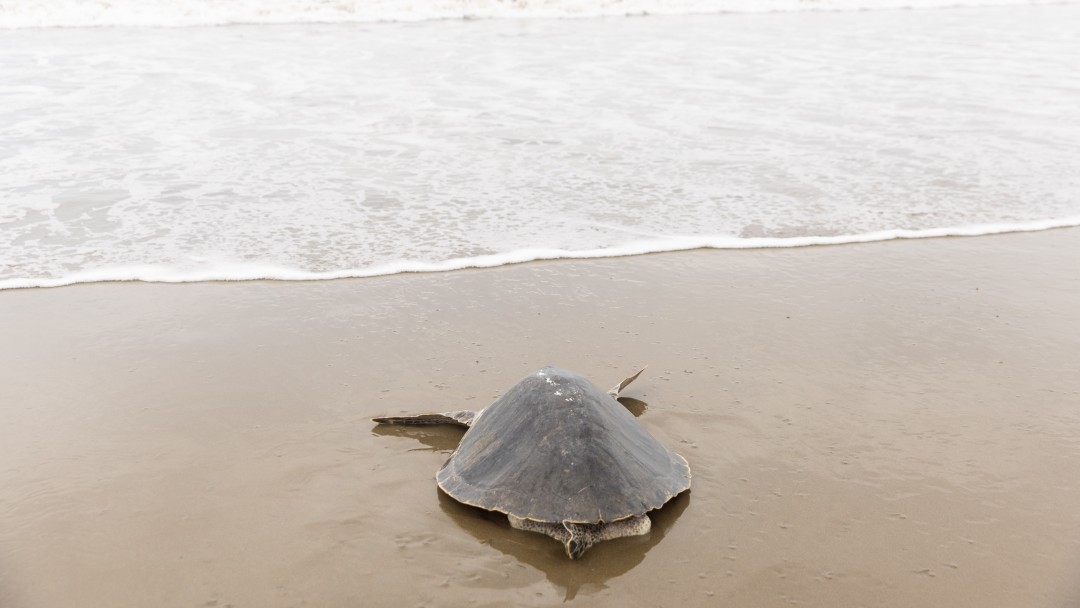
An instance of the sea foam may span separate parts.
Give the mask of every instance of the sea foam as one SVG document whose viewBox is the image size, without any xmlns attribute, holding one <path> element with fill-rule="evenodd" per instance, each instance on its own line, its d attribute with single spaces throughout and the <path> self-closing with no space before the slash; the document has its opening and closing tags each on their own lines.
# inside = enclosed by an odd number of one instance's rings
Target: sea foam
<svg viewBox="0 0 1080 608">
<path fill-rule="evenodd" d="M 238 0 L 231 2 L 216 0 L 113 0 L 109 2 L 82 0 L 0 0 L 0 28 L 135 26 L 175 27 L 239 24 L 322 23 L 353 23 L 395 21 L 407 22 L 444 19 L 528 18 L 580 18 L 604 16 L 825 11 L 854 11 L 923 8 L 1026 5 L 1070 3 L 1075 0 L 527 0 Z"/>
<path fill-rule="evenodd" d="M 1080 124 L 1076 119 L 1080 6 L 1046 6 L 940 11 L 876 11 L 626 19 L 437 21 L 367 25 L 300 25 L 173 29 L 135 28 L 13 29 L 0 40 L 0 287 L 57 285 L 100 280 L 170 280 L 315 279 L 490 266 L 540 259 L 608 256 L 705 247 L 793 246 L 1067 226 L 1080 214 Z"/>
<path fill-rule="evenodd" d="M 544 260 L 609 258 L 704 249 L 751 249 L 788 248 L 865 243 L 903 239 L 918 239 L 948 237 L 968 237 L 1036 231 L 1080 226 L 1080 216 L 1020 223 L 937 228 L 922 230 L 890 230 L 851 235 L 790 237 L 786 238 L 744 238 L 722 235 L 708 237 L 686 236 L 630 242 L 613 247 L 575 251 L 558 249 L 528 248 L 497 254 L 451 259 L 434 262 L 403 260 L 367 268 L 315 272 L 298 269 L 246 263 L 205 263 L 196 268 L 179 268 L 166 265 L 138 265 L 102 268 L 79 272 L 61 278 L 0 280 L 0 290 L 41 287 L 59 287 L 82 283 L 135 281 L 165 283 L 268 280 L 291 281 L 307 281 L 373 277 L 409 273 L 431 273 L 496 267 Z"/>
</svg>

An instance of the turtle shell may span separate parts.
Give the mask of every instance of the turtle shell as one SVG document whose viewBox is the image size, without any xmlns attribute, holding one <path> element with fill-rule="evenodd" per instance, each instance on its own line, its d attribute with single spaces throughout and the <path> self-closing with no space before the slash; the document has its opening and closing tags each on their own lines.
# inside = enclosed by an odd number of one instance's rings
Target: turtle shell
<svg viewBox="0 0 1080 608">
<path fill-rule="evenodd" d="M 449 495 L 462 503 L 539 522 L 599 523 L 616 521 L 657 509 L 690 486 L 691 475 L 687 461 L 655 440 L 620 403 L 581 375 L 552 367 L 547 367 L 521 380 L 480 414 L 463 438 L 458 448 L 437 474 L 438 486 Z"/>
</svg>

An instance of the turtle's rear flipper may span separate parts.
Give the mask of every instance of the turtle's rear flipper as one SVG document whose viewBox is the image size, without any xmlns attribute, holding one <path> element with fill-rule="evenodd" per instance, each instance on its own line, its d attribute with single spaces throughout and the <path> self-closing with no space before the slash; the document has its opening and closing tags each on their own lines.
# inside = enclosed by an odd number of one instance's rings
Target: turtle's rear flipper
<svg viewBox="0 0 1080 608">
<path fill-rule="evenodd" d="M 559 523 L 550 523 L 534 521 L 508 514 L 510 526 L 517 529 L 541 533 L 551 537 L 563 544 L 569 559 L 579 559 L 587 549 L 603 541 L 632 536 L 647 534 L 651 528 L 651 521 L 647 515 L 635 516 L 615 522 L 605 523 L 584 524 L 567 522 Z"/>
<path fill-rule="evenodd" d="M 623 389 L 640 376 L 645 370 L 643 367 L 642 369 L 621 381 L 620 383 L 608 391 L 608 394 L 617 399 Z"/>
<path fill-rule="evenodd" d="M 568 556 L 572 559 L 579 559 L 587 549 L 603 541 L 632 536 L 648 534 L 651 529 L 651 521 L 648 515 L 639 515 L 612 523 L 582 524 L 566 522 L 562 524 L 568 532 L 567 538 L 563 542 Z"/>
<path fill-rule="evenodd" d="M 404 416 L 386 416 L 373 418 L 372 421 L 381 424 L 418 425 L 428 425 L 451 424 L 460 426 L 469 427 L 477 416 L 477 412 L 465 410 L 441 413 Z"/>
</svg>

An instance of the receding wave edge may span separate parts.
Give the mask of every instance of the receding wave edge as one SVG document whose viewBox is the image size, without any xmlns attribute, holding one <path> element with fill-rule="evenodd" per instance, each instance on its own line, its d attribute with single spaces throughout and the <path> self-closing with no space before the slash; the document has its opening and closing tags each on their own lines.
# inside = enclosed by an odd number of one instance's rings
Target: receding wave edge
<svg viewBox="0 0 1080 608">
<path fill-rule="evenodd" d="M 746 249 L 807 247 L 866 243 L 902 239 L 979 236 L 1037 231 L 1080 226 L 1080 216 L 1005 224 L 990 224 L 917 230 L 895 229 L 851 235 L 744 238 L 726 235 L 708 236 L 676 236 L 630 242 L 610 247 L 584 250 L 529 248 L 502 253 L 431 262 L 404 260 L 364 268 L 317 272 L 253 263 L 219 263 L 196 269 L 183 269 L 166 265 L 129 265 L 88 270 L 57 278 L 14 278 L 0 280 L 0 290 L 9 289 L 56 287 L 84 283 L 134 281 L 161 283 L 268 280 L 289 281 L 308 281 L 374 277 L 406 273 L 430 273 L 477 268 L 488 268 L 542 260 L 607 258 L 702 249 Z"/>
</svg>

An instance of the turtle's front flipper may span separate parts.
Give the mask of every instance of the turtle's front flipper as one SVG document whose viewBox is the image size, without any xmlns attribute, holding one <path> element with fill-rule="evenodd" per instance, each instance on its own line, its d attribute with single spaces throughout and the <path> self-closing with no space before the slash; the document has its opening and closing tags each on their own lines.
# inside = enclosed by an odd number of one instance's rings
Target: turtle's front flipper
<svg viewBox="0 0 1080 608">
<path fill-rule="evenodd" d="M 472 422 L 476 419 L 478 412 L 464 410 L 433 414 L 425 414 L 406 416 L 386 416 L 373 418 L 372 421 L 381 424 L 420 425 L 427 425 L 450 424 L 467 427 L 471 426 Z"/>
<path fill-rule="evenodd" d="M 640 376 L 645 370 L 645 368 L 642 369 L 621 381 L 620 383 L 608 391 L 608 394 L 617 399 L 623 389 Z"/>
</svg>

